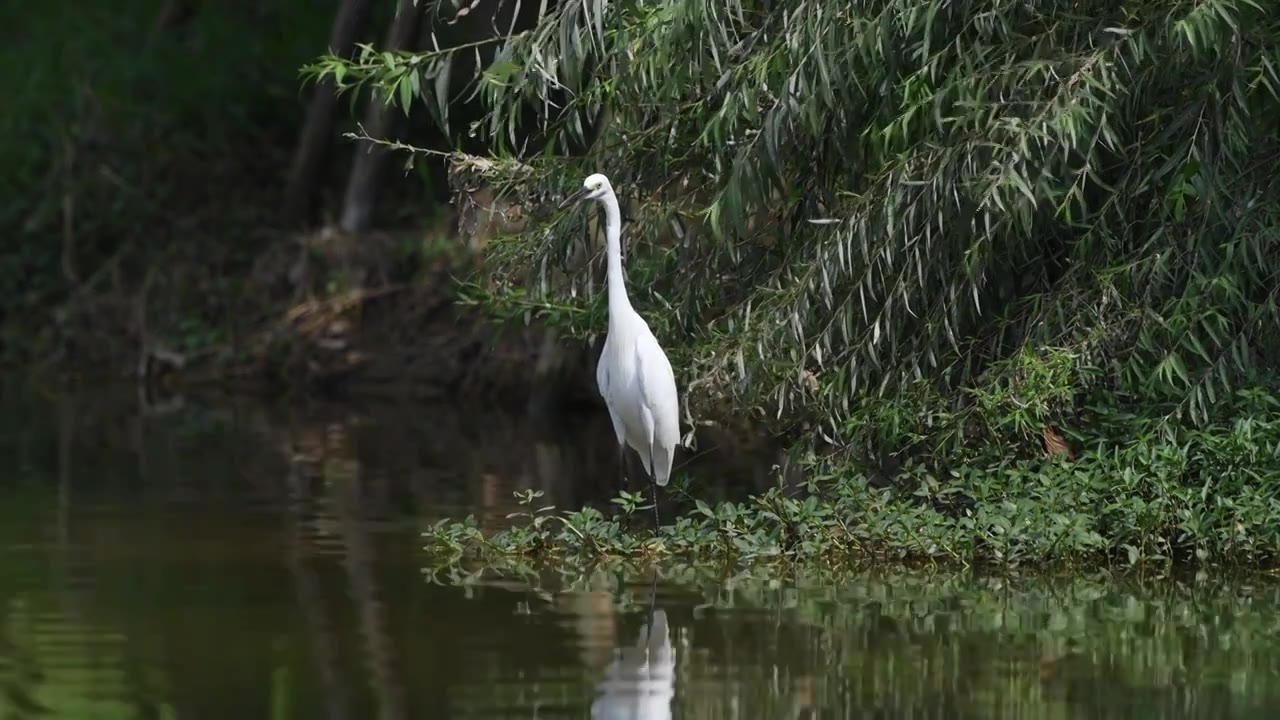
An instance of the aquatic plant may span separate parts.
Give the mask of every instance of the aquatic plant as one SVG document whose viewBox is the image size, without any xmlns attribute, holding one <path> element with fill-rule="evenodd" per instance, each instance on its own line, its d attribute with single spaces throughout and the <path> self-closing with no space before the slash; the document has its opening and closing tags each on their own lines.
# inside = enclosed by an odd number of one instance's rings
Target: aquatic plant
<svg viewBox="0 0 1280 720">
<path fill-rule="evenodd" d="M 1141 415 L 1109 405 L 1090 406 L 1079 419 L 1088 436 L 1072 459 L 1064 455 L 1016 457 L 992 448 L 929 463 L 908 460 L 888 479 L 869 474 L 838 458 L 809 458 L 812 474 L 804 487 L 790 494 L 779 488 L 741 500 L 709 504 L 689 496 L 678 479 L 671 487 L 684 509 L 655 535 L 630 520 L 647 506 L 642 494 L 623 493 L 613 500 L 617 512 L 607 514 L 594 506 L 568 512 L 535 504 L 540 492 L 526 491 L 514 527 L 486 536 L 472 518 L 440 521 L 422 533 L 427 553 L 438 567 L 502 567 L 529 561 L 559 563 L 615 558 L 703 564 L 720 567 L 857 565 L 888 560 L 1002 567 L 1105 564 L 1120 567 L 1169 568 L 1186 563 L 1219 567 L 1273 564 L 1280 546 L 1280 498 L 1273 481 L 1280 476 L 1280 400 L 1265 391 L 1241 390 L 1231 414 L 1203 428 L 1169 427 L 1168 415 Z M 1084 433 L 1068 428 L 1067 434 L 1078 440 Z"/>
</svg>

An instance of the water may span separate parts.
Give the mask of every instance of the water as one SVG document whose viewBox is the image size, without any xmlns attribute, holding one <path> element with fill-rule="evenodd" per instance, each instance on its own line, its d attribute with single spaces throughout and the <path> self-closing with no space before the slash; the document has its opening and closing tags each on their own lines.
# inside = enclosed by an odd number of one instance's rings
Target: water
<svg viewBox="0 0 1280 720">
<path fill-rule="evenodd" d="M 1267 577 L 1231 581 L 1204 577 L 1150 584 L 1084 577 L 1006 579 L 883 571 L 833 583 L 820 578 L 724 579 L 706 575 L 665 578 L 610 572 L 527 581 L 488 579 L 466 588 L 433 582 L 417 550 L 417 531 L 435 516 L 470 511 L 494 528 L 514 506 L 511 490 L 537 488 L 564 506 L 599 499 L 613 483 L 607 422 L 557 429 L 497 413 L 461 415 L 440 408 L 369 406 L 270 407 L 247 402 L 192 402 L 167 412 L 140 411 L 132 392 L 40 393 L 8 387 L 0 396 L 0 703 L 0 718 L 656 718 L 1264 718 L 1280 712 L 1280 589 Z M 728 481 L 717 484 L 712 464 L 705 485 L 710 495 L 733 492 Z"/>
</svg>

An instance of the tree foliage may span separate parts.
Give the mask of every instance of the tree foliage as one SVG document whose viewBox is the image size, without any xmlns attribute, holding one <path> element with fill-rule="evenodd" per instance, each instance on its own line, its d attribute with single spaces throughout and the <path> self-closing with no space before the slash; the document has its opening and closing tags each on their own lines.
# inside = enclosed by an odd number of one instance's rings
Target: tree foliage
<svg viewBox="0 0 1280 720">
<path fill-rule="evenodd" d="M 492 302 L 523 312 L 543 302 L 591 311 L 559 314 L 581 333 L 603 331 L 600 266 L 580 261 L 600 251 L 579 213 L 557 213 L 551 200 L 573 190 L 590 171 L 606 171 L 626 201 L 627 268 L 638 306 L 677 360 L 678 380 L 695 405 L 716 400 L 786 418 L 815 419 L 825 435 L 846 438 L 857 429 L 857 408 L 918 407 L 922 423 L 936 410 L 1034 407 L 1014 430 L 1025 435 L 1081 403 L 1082 393 L 1095 386 L 1168 404 L 1172 418 L 1207 423 L 1217 403 L 1274 366 L 1280 350 L 1280 202 L 1280 6 L 1259 0 L 654 0 L 564 0 L 523 31 L 494 35 L 475 78 L 451 77 L 451 58 L 477 46 L 413 55 L 366 52 L 351 63 L 327 56 L 308 71 L 335 76 L 348 88 L 372 81 L 407 112 L 429 111 L 446 128 L 450 103 L 478 97 L 487 120 L 449 132 L 487 139 L 497 162 L 468 163 L 508 197 L 526 205 L 535 221 L 492 247 Z M 568 153 L 604 119 L 588 158 Z M 535 155 L 523 145 L 532 136 L 544 141 Z"/>
</svg>

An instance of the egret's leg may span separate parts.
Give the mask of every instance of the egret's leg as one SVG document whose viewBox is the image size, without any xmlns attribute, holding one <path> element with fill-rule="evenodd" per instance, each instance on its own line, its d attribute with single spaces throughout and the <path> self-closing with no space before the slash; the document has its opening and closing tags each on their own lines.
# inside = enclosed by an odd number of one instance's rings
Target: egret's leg
<svg viewBox="0 0 1280 720">
<path fill-rule="evenodd" d="M 649 476 L 655 520 L 655 534 L 657 534 L 660 528 L 656 490 L 657 486 L 653 474 L 656 470 L 656 466 L 653 459 L 652 446 L 650 448 L 650 461 L 649 465 L 650 469 Z"/>
<path fill-rule="evenodd" d="M 618 444 L 618 462 L 620 486 L 624 490 L 628 488 L 627 471 L 626 442 Z"/>
</svg>

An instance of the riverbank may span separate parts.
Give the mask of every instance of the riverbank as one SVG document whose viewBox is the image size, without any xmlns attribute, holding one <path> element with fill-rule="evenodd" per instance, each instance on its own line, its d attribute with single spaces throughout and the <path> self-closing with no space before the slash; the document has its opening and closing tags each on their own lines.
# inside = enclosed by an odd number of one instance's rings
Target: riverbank
<svg viewBox="0 0 1280 720">
<path fill-rule="evenodd" d="M 31 671 L 11 672 L 10 689 L 59 717 L 95 717 L 110 705 L 122 715 L 145 715 L 157 707 L 217 709 L 220 717 L 274 716 L 294 720 L 344 713 L 349 717 L 434 716 L 442 704 L 465 717 L 579 715 L 613 688 L 648 626 L 668 628 L 661 651 L 673 717 L 727 717 L 747 706 L 768 717 L 857 716 L 871 706 L 893 716 L 1025 717 L 1269 717 L 1280 704 L 1271 671 L 1280 664 L 1279 585 L 1275 577 L 1217 572 L 1145 579 L 1125 573 L 956 572 L 811 566 L 786 573 L 764 564 L 739 573 L 701 562 L 562 564 L 540 575 L 491 572 L 453 576 L 425 561 L 418 533 L 425 518 L 473 512 L 501 522 L 514 489 L 548 487 L 548 501 L 570 508 L 593 478 L 607 478 L 610 429 L 588 422 L 579 435 L 500 411 L 466 419 L 455 409 L 405 402 L 403 414 L 340 405 L 272 407 L 245 399 L 224 409 L 189 403 L 159 418 L 133 415 L 132 387 L 106 398 L 101 387 L 53 396 L 0 382 L 0 445 L 9 463 L 0 534 L 4 549 L 6 651 Z"/>
<path fill-rule="evenodd" d="M 630 558 L 735 567 L 918 563 L 1009 568 L 1060 566 L 1075 568 L 1272 568 L 1280 545 L 1280 508 L 1274 484 L 1280 476 L 1280 424 L 1276 394 L 1257 388 L 1239 391 L 1234 411 L 1199 429 L 1181 425 L 1155 407 L 1139 414 L 1117 404 L 1093 405 L 1063 432 L 1065 446 L 1048 455 L 1016 457 L 996 448 L 958 451 L 950 455 L 905 462 L 890 475 L 871 471 L 838 454 L 807 461 L 808 477 L 803 487 L 775 488 L 742 501 L 709 504 L 697 499 L 697 488 L 676 480 L 663 494 L 664 523 L 655 535 L 645 493 L 620 497 L 618 514 L 612 517 L 592 509 L 569 511 L 547 508 L 534 497 L 525 497 L 528 525 L 485 536 L 469 521 L 443 521 L 424 533 L 425 548 L 441 566 L 515 567 L 528 562 L 579 562 L 585 559 Z"/>
<path fill-rule="evenodd" d="M 617 557 L 730 565 L 850 565 L 890 562 L 1017 567 L 1053 564 L 1078 568 L 1189 565 L 1270 567 L 1280 546 L 1280 505 L 1272 488 L 1280 473 L 1280 399 L 1264 382 L 1244 387 L 1211 406 L 1212 416 L 1192 421 L 1179 406 L 1073 386 L 1076 375 L 1055 370 L 1053 352 L 1023 354 L 1013 375 L 1030 379 L 1010 388 L 978 387 L 979 400 L 958 407 L 953 397 L 927 393 L 894 400 L 864 397 L 836 418 L 844 439 L 834 443 L 794 416 L 786 427 L 751 419 L 682 382 L 683 430 L 704 446 L 753 445 L 746 433 L 780 434 L 789 455 L 765 461 L 787 467 L 777 490 L 756 479 L 716 502 L 682 472 L 661 494 L 662 531 L 652 533 L 647 491 L 638 475 L 615 504 L 620 516 L 583 506 L 547 508 L 535 497 L 524 501 L 536 517 L 528 527 L 480 529 L 462 519 L 447 520 L 424 534 L 424 545 L 436 568 Z M 350 236 L 330 229 L 277 240 L 277 250 L 263 253 L 242 284 L 257 308 L 234 334 L 193 345 L 193 352 L 155 352 L 174 345 L 156 332 L 138 368 L 141 382 L 175 392 L 198 386 L 228 387 L 255 394 L 378 397 L 524 407 L 598 406 L 593 373 L 598 347 L 536 320 L 500 319 L 462 293 L 485 277 L 474 235 L 459 231 L 455 217 L 443 216 L 432 223 L 390 233 Z M 98 329 L 90 327 L 71 346 L 90 344 Z M 728 424 L 727 432 L 708 442 L 710 427 Z M 676 342 L 672 356 L 701 354 Z M 680 463 L 703 450 L 683 448 Z"/>
<path fill-rule="evenodd" d="M 528 526 L 484 528 L 462 519 L 445 520 L 424 533 L 424 547 L 436 569 L 623 558 L 729 566 L 818 566 L 921 562 L 963 566 L 1171 567 L 1272 567 L 1280 547 L 1280 513 L 1273 482 L 1280 477 L 1280 398 L 1263 384 L 1248 386 L 1215 404 L 1212 417 L 1193 424 L 1173 407 L 1095 389 L 1082 395 L 1050 385 L 1047 390 L 1029 386 L 958 413 L 941 396 L 917 396 L 911 406 L 890 400 L 857 404 L 839 422 L 853 442 L 835 446 L 801 427 L 784 436 L 786 478 L 751 482 L 716 502 L 682 471 L 661 494 L 662 530 L 653 534 L 648 492 L 637 474 L 628 494 L 602 505 L 551 508 L 537 497 L 525 497 Z M 311 282 L 300 301 L 281 304 L 233 350 L 205 353 L 183 367 L 162 368 L 153 381 L 171 387 L 236 386 L 254 393 L 443 400 L 476 404 L 577 406 L 598 404 L 593 383 L 596 347 L 559 335 L 544 325 L 495 321 L 483 307 L 461 302 L 460 288 L 481 274 L 465 239 L 453 238 L 451 248 L 419 259 L 408 281 L 369 283 L 388 255 L 335 250 L 345 240 L 329 235 L 302 245 Z M 1025 407 L 1064 399 L 1072 402 L 1054 411 L 1058 426 L 1030 424 Z M 734 418 L 705 414 L 705 399 L 697 397 L 695 440 L 725 448 L 725 438 L 708 443 L 706 426 Z M 319 278 L 352 277 L 355 289 L 326 293 Z M 682 448 L 680 462 L 701 452 Z"/>
<path fill-rule="evenodd" d="M 470 125 L 486 155 L 451 156 L 465 172 L 440 184 L 442 152 L 375 155 L 342 134 L 362 124 L 329 112 L 330 130 L 298 132 L 303 110 L 295 70 L 323 47 L 324 26 L 295 30 L 289 19 L 316 14 L 296 0 L 254 18 L 209 7 L 173 18 L 169 3 L 139 1 L 132 13 L 108 10 L 67 18 L 51 12 L 9 52 L 41 51 L 39 68 L 68 82 L 16 103 L 34 126 L 17 127 L 0 151 L 17 171 L 0 267 L 12 295 L 0 321 L 4 358 L 88 376 L 132 376 L 150 390 L 226 384 L 262 394 L 375 395 L 480 405 L 598 404 L 593 366 L 605 324 L 598 239 L 586 212 L 555 212 L 556 201 L 593 169 L 608 167 L 625 201 L 626 272 L 635 300 L 677 368 L 685 427 L 699 443 L 708 422 L 781 437 L 792 450 L 785 489 L 711 501 L 703 486 L 679 479 L 663 496 L 668 529 L 649 535 L 643 485 L 618 504 L 635 526 L 576 505 L 539 513 L 533 527 L 482 536 L 447 520 L 427 540 L 442 561 L 601 554 L 706 557 L 726 562 L 858 562 L 869 559 L 987 564 L 1268 563 L 1277 540 L 1275 392 L 1280 356 L 1276 275 L 1267 258 L 1280 256 L 1280 187 L 1272 181 L 1277 93 L 1255 82 L 1276 33 L 1253 9 L 1217 36 L 1217 48 L 1248 47 L 1250 60 L 1184 43 L 1180 7 L 1130 19 L 1053 12 L 1051 22 L 1001 15 L 1007 35 L 984 31 L 993 9 L 964 3 L 933 24 L 919 16 L 888 40 L 845 19 L 873 22 L 857 4 L 801 23 L 803 43 L 754 25 L 721 29 L 651 22 L 650 9 L 622 7 L 606 20 L 671 73 L 624 61 L 607 80 L 573 48 L 599 46 L 606 18 L 566 26 L 554 13 L 500 43 L 511 58 L 480 73 L 492 87 L 524 87 L 485 99 L 485 121 Z M 346 88 L 396 88 L 391 109 L 429 125 L 424 110 L 443 108 L 450 50 L 379 52 L 368 47 L 351 58 L 322 58 L 303 75 Z M 585 85 L 541 123 L 557 153 L 515 153 L 506 138 L 530 96 L 548 97 L 539 34 L 574 41 L 556 51 Z M 311 210 L 288 217 L 287 168 L 300 136 L 329 137 L 347 161 L 307 175 Z M 67 48 L 46 38 L 79 38 L 70 57 L 94 57 L 103 29 L 137 50 L 81 76 L 61 70 Z M 360 157 L 407 162 L 379 203 L 332 201 L 345 188 L 372 189 Z M 1231 82 L 1240 86 L 1212 133 L 1185 121 L 1151 137 L 1150 118 L 1193 118 Z M 470 217 L 499 220 L 477 236 L 461 227 L 477 192 L 508 204 Z M 1063 66 L 1020 79 L 1014 94 L 985 80 L 1043 67 L 1049 55 Z M 798 80 L 823 91 L 763 111 L 752 99 L 786 97 Z M 724 56 L 760 71 L 727 74 L 703 87 Z M 1124 28 L 1107 48 L 1093 42 L 1098 26 Z M 669 56 L 695 37 L 702 56 Z M 384 133 L 417 145 L 419 133 Z"/>
<path fill-rule="evenodd" d="M 1280 475 L 1280 398 L 1260 385 L 1240 390 L 1200 427 L 1178 419 L 1174 409 L 1096 392 L 1054 429 L 1045 427 L 1040 435 L 984 434 L 978 442 L 939 443 L 958 418 L 939 418 L 935 429 L 907 428 L 915 446 L 885 444 L 871 453 L 813 442 L 804 433 L 789 436 L 786 456 L 760 460 L 764 477 L 735 485 L 730 465 L 700 468 L 701 475 L 724 475 L 718 501 L 681 466 L 711 446 L 732 454 L 732 443 L 697 428 L 698 449 L 681 449 L 675 480 L 660 492 L 661 531 L 653 533 L 648 490 L 635 472 L 629 490 L 611 501 L 562 506 L 526 492 L 507 504 L 527 514 L 496 526 L 458 518 L 442 519 L 422 534 L 424 551 L 433 570 L 483 567 L 500 571 L 532 564 L 561 565 L 611 559 L 718 567 L 820 567 L 918 563 L 1004 568 L 1169 568 L 1177 566 L 1256 569 L 1274 567 L 1280 545 L 1280 510 L 1273 484 Z M 219 355 L 224 361 L 180 369 L 160 378 L 169 389 L 247 385 L 255 393 L 435 400 L 509 406 L 526 402 L 543 343 L 534 326 L 503 330 L 487 322 L 477 308 L 459 305 L 442 288 L 451 287 L 449 265 L 441 264 L 438 282 L 341 294 L 285 309 L 237 354 Z M 593 348 L 581 346 L 561 368 L 561 388 L 574 387 L 552 404 L 592 403 Z M 879 431 L 884 418 L 910 410 L 886 404 L 845 417 L 846 424 Z M 594 485 L 611 494 L 614 466 L 602 461 Z M 594 442 L 612 452 L 607 433 L 596 433 Z M 1000 426 L 1002 416 L 987 416 L 987 425 Z"/>
</svg>

